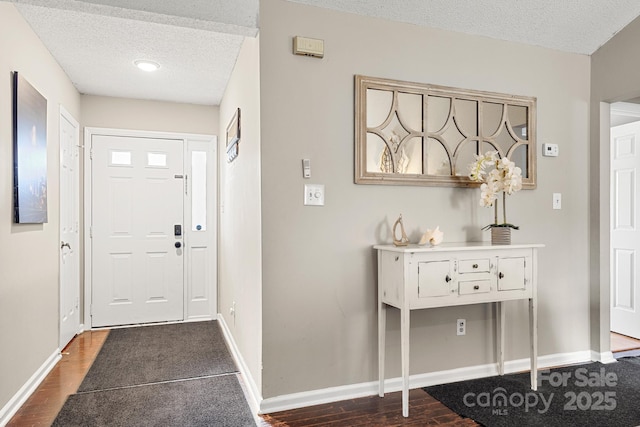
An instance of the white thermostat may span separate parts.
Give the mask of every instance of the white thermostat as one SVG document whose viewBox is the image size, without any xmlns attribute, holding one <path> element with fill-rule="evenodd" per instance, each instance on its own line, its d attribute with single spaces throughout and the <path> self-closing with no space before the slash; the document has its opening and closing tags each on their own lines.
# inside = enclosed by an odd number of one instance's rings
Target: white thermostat
<svg viewBox="0 0 640 427">
<path fill-rule="evenodd" d="M 545 143 L 547 144 L 543 144 L 543 156 L 552 157 L 557 157 L 559 154 L 559 149 L 557 144 L 553 144 Z"/>
</svg>

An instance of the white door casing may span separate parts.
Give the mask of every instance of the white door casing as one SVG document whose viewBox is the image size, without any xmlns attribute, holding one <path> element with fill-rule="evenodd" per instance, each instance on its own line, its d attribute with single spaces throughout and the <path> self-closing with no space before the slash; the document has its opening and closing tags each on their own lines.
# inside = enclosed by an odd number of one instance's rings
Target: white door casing
<svg viewBox="0 0 640 427">
<path fill-rule="evenodd" d="M 80 330 L 80 268 L 79 257 L 80 253 L 79 224 L 79 123 L 60 105 L 59 131 L 60 135 L 60 280 L 59 286 L 60 292 L 59 299 L 59 348 L 63 349 Z"/>
<path fill-rule="evenodd" d="M 92 156 L 91 142 L 95 137 L 107 136 L 132 138 L 136 141 L 148 139 L 165 140 L 180 140 L 184 147 L 184 189 L 183 193 L 184 207 L 183 247 L 184 279 L 183 318 L 177 320 L 204 320 L 217 318 L 217 211 L 217 140 L 215 136 L 210 135 L 128 130 L 86 127 L 84 133 L 85 148 L 84 153 L 84 209 L 85 213 L 84 230 L 84 324 L 91 328 L 100 327 L 91 317 L 94 290 L 93 279 L 95 275 L 93 243 L 94 225 L 94 206 L 93 199 L 104 196 L 93 192 L 93 173 L 96 152 Z"/>
<path fill-rule="evenodd" d="M 639 188 L 640 156 L 640 121 L 611 128 L 611 277 L 611 330 L 635 338 L 640 338 L 639 276 L 640 268 L 638 257 L 640 250 L 640 231 L 638 227 L 639 213 L 637 207 L 637 192 Z"/>
<path fill-rule="evenodd" d="M 183 170 L 183 141 L 179 140 L 100 135 L 94 135 L 91 140 L 92 158 L 92 251 L 93 255 L 92 278 L 92 326 L 107 326 L 184 320 L 183 251 L 183 196 L 185 185 Z"/>
</svg>

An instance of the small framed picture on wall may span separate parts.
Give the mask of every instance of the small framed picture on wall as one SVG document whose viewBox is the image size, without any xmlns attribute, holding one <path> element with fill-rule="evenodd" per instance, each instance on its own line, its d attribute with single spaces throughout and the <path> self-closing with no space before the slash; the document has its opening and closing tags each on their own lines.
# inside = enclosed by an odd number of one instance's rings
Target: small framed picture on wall
<svg viewBox="0 0 640 427">
<path fill-rule="evenodd" d="M 238 107 L 226 129 L 226 141 L 227 161 L 230 162 L 234 161 L 237 157 L 239 153 L 239 145 L 241 133 L 241 128 L 240 124 L 241 116 L 241 111 Z"/>
</svg>

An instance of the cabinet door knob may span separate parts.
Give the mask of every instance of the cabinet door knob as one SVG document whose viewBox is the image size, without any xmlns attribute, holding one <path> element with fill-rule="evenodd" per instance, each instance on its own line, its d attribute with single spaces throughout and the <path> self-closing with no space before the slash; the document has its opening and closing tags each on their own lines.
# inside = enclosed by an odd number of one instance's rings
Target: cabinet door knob
<svg viewBox="0 0 640 427">
<path fill-rule="evenodd" d="M 500 271 L 498 276 L 500 280 L 501 279 L 504 278 L 504 274 L 501 272 Z"/>
<path fill-rule="evenodd" d="M 448 283 L 452 280 L 450 276 L 448 274 L 445 279 L 446 282 Z"/>
<path fill-rule="evenodd" d="M 477 269 L 478 268 L 478 264 L 473 264 L 472 267 L 473 269 Z"/>
<path fill-rule="evenodd" d="M 473 289 L 475 290 L 479 290 L 479 285 L 474 285 Z"/>
</svg>

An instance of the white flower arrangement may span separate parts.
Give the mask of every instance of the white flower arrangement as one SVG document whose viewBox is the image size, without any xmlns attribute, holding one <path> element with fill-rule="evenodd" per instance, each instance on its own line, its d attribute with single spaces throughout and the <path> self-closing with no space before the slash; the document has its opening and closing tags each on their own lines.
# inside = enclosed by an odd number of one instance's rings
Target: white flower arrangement
<svg viewBox="0 0 640 427">
<path fill-rule="evenodd" d="M 513 162 L 507 158 L 499 158 L 497 151 L 492 151 L 484 154 L 476 156 L 476 161 L 470 165 L 470 169 L 469 178 L 473 181 L 483 183 L 480 187 L 481 193 L 479 204 L 483 207 L 494 207 L 495 211 L 495 222 L 483 228 L 485 229 L 496 227 L 507 227 L 518 229 L 515 225 L 507 223 L 506 214 L 506 195 L 510 195 L 522 189 L 522 180 L 521 169 Z M 498 194 L 502 191 L 503 207 L 503 223 L 498 225 Z"/>
</svg>

